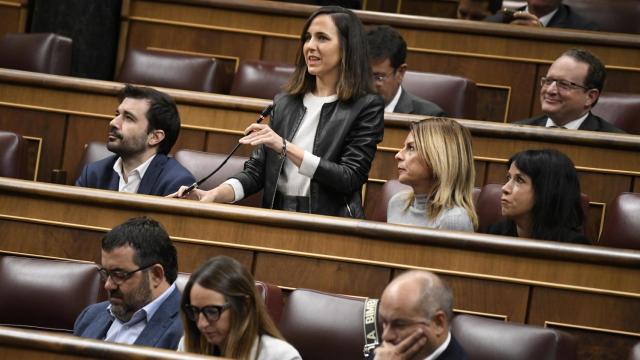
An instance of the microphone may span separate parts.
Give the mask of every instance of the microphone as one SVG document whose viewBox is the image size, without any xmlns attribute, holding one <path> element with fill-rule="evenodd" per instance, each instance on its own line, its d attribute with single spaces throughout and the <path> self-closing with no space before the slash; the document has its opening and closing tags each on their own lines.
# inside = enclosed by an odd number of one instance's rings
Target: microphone
<svg viewBox="0 0 640 360">
<path fill-rule="evenodd" d="M 195 182 L 186 189 L 183 193 L 183 195 L 189 194 L 192 191 L 197 188 L 203 183 L 220 170 L 227 162 L 230 158 L 242 144 L 238 143 L 219 166 L 209 174 L 200 180 Z M 256 123 L 261 123 L 265 118 L 271 114 L 273 108 L 273 104 L 270 104 L 260 113 L 256 120 Z"/>
</svg>

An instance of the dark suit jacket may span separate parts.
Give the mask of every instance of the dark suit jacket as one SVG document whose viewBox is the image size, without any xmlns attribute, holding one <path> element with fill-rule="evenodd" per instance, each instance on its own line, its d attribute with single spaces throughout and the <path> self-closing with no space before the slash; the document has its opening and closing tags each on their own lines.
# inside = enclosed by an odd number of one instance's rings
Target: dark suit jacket
<svg viewBox="0 0 640 360">
<path fill-rule="evenodd" d="M 403 88 L 398 102 L 393 112 L 400 113 L 432 116 L 440 116 L 445 117 L 446 115 L 444 111 L 439 106 L 432 102 L 420 98 L 410 93 Z"/>
<path fill-rule="evenodd" d="M 451 340 L 449 344 L 445 350 L 436 360 L 467 360 L 467 356 L 465 351 L 460 345 L 452 334 L 451 336 Z M 366 360 L 375 360 L 375 354 L 372 350 Z"/>
<path fill-rule="evenodd" d="M 598 30 L 597 25 L 591 22 L 575 12 L 567 5 L 561 4 L 561 6 L 548 23 L 547 27 L 586 30 L 590 30 L 594 31 Z M 504 14 L 500 12 L 486 18 L 485 21 L 500 23 L 503 23 Z M 523 11 L 527 7 L 523 7 L 516 9 L 519 11 Z"/>
<path fill-rule="evenodd" d="M 159 153 L 155 157 L 150 164 L 142 179 L 137 193 L 141 194 L 165 196 L 177 191 L 183 185 L 190 185 L 196 181 L 193 175 L 175 160 Z M 114 155 L 85 166 L 80 176 L 76 181 L 75 185 L 78 186 L 117 191 L 119 186 L 119 175 L 113 170 L 113 166 L 119 156 Z"/>
<path fill-rule="evenodd" d="M 179 314 L 181 293 L 176 287 L 157 310 L 134 344 L 167 349 L 177 349 L 179 341 L 183 334 L 183 328 Z M 77 319 L 74 325 L 74 335 L 82 337 L 103 340 L 106 336 L 107 332 L 113 321 L 113 319 L 107 308 L 110 302 L 107 301 L 91 305 L 83 310 Z"/>
<path fill-rule="evenodd" d="M 590 112 L 588 116 L 578 129 L 578 130 L 595 131 L 605 132 L 620 133 L 625 133 L 623 130 L 619 129 L 610 123 L 603 119 L 591 113 Z M 545 115 L 540 116 L 515 122 L 515 124 L 527 125 L 540 126 L 546 126 L 546 122 L 548 117 L 549 116 Z"/>
</svg>

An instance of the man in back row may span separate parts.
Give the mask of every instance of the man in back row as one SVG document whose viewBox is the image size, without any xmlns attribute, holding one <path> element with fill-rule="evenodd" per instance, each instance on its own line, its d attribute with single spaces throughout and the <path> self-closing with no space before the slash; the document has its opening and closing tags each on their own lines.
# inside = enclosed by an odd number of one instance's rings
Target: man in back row
<svg viewBox="0 0 640 360">
<path fill-rule="evenodd" d="M 406 43 L 399 33 L 389 26 L 383 25 L 369 30 L 366 34 L 375 86 L 379 95 L 383 97 L 385 104 L 385 112 L 391 112 L 435 116 L 446 116 L 443 110 L 437 105 L 432 102 L 416 97 L 405 90 L 401 85 L 407 68 L 406 59 L 407 48 Z"/>
<path fill-rule="evenodd" d="M 503 23 L 507 20 L 512 20 L 508 23 L 515 25 L 520 25 L 538 27 L 562 28 L 584 30 L 597 30 L 597 26 L 592 22 L 578 14 L 570 7 L 562 3 L 562 0 L 527 0 L 527 5 L 523 7 L 518 8 L 512 19 L 505 19 L 505 14 L 501 12 L 487 18 L 486 21 L 492 22 Z"/>
<path fill-rule="evenodd" d="M 175 160 L 167 156 L 177 139 L 180 131 L 180 117 L 174 100 L 168 95 L 151 88 L 126 85 L 119 94 L 120 103 L 116 111 L 116 115 L 109 125 L 107 149 L 116 154 L 87 165 L 76 182 L 76 186 L 87 187 L 133 193 L 165 196 L 176 191 L 183 185 L 190 185 L 195 182 L 193 175 Z"/>
<path fill-rule="evenodd" d="M 604 66 L 597 57 L 585 50 L 579 49 L 570 49 L 563 53 L 551 66 L 545 76 L 541 78 L 540 102 L 542 111 L 545 115 L 515 122 L 519 124 L 592 131 L 623 133 L 624 132 L 605 120 L 591 113 L 591 109 L 595 106 L 603 88 L 606 75 Z"/>
<path fill-rule="evenodd" d="M 176 349 L 183 332 L 179 314 L 180 304 L 180 293 L 175 284 L 177 276 L 177 253 L 167 233 L 157 221 L 144 217 L 131 219 L 109 231 L 102 240 L 101 263 L 102 267 L 99 271 L 104 281 L 104 287 L 108 294 L 108 301 L 90 305 L 79 315 L 74 326 L 74 336 L 104 340 L 119 343 L 131 344 L 170 349 Z"/>
</svg>

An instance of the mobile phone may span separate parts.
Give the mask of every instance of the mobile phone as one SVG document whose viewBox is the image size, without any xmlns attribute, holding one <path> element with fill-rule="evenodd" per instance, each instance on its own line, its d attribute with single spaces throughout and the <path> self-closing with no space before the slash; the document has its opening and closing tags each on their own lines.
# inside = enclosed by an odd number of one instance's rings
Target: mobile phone
<svg viewBox="0 0 640 360">
<path fill-rule="evenodd" d="M 504 8 L 500 11 L 503 15 L 503 23 L 507 24 L 512 22 L 514 19 L 514 15 L 516 12 L 516 10 L 514 9 L 508 8 Z"/>
</svg>

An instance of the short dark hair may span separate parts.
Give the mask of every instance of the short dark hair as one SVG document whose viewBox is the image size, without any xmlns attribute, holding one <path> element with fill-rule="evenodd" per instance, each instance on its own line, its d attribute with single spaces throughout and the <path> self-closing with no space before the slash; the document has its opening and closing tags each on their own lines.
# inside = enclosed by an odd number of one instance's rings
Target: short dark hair
<svg viewBox="0 0 640 360">
<path fill-rule="evenodd" d="M 341 51 L 341 61 L 338 81 L 336 87 L 337 95 L 340 101 L 352 100 L 369 93 L 374 93 L 371 70 L 364 29 L 362 23 L 353 11 L 337 6 L 327 6 L 320 8 L 310 15 L 303 27 L 300 37 L 295 70 L 285 88 L 288 93 L 294 95 L 302 95 L 315 89 L 315 76 L 308 73 L 306 62 L 302 50 L 306 40 L 306 34 L 313 20 L 317 17 L 323 15 L 330 16 L 338 31 Z"/>
<path fill-rule="evenodd" d="M 538 239 L 562 241 L 567 238 L 568 231 L 581 231 L 583 226 L 584 218 L 581 202 L 581 195 L 580 184 L 574 164 L 565 154 L 553 149 L 545 149 L 543 150 L 528 150 L 520 152 L 511 157 L 508 162 L 508 168 L 513 164 L 522 172 L 531 178 L 534 194 L 534 204 L 531 211 L 533 221 L 532 238 Z"/>
<path fill-rule="evenodd" d="M 587 64 L 589 67 L 585 81 L 584 86 L 590 89 L 596 88 L 601 93 L 603 89 L 606 78 L 606 71 L 602 62 L 592 53 L 585 49 L 573 48 L 564 52 L 561 56 L 566 56 L 570 57 L 576 61 Z M 592 106 L 596 106 L 597 100 L 595 101 Z"/>
<path fill-rule="evenodd" d="M 150 105 L 146 115 L 149 123 L 147 134 L 156 129 L 164 131 L 165 137 L 158 146 L 158 153 L 168 154 L 175 143 L 179 135 L 181 123 L 176 104 L 172 97 L 165 93 L 159 91 L 152 88 L 135 86 L 127 84 L 120 91 L 118 97 L 120 103 L 126 98 L 141 99 L 148 100 Z"/>
<path fill-rule="evenodd" d="M 135 251 L 134 260 L 135 265 L 142 267 L 154 264 L 161 264 L 164 270 L 165 278 L 169 284 L 173 283 L 177 276 L 177 252 L 167 233 L 160 223 L 145 216 L 130 219 L 123 223 L 115 227 L 103 237 L 101 246 L 103 251 L 109 252 L 116 248 L 129 245 Z"/>
<path fill-rule="evenodd" d="M 366 33 L 368 49 L 369 51 L 370 59 L 374 61 L 382 61 L 387 58 L 390 60 L 391 66 L 395 69 L 397 69 L 406 62 L 407 46 L 405 41 L 397 31 L 388 25 L 382 25 L 371 29 Z"/>
</svg>

